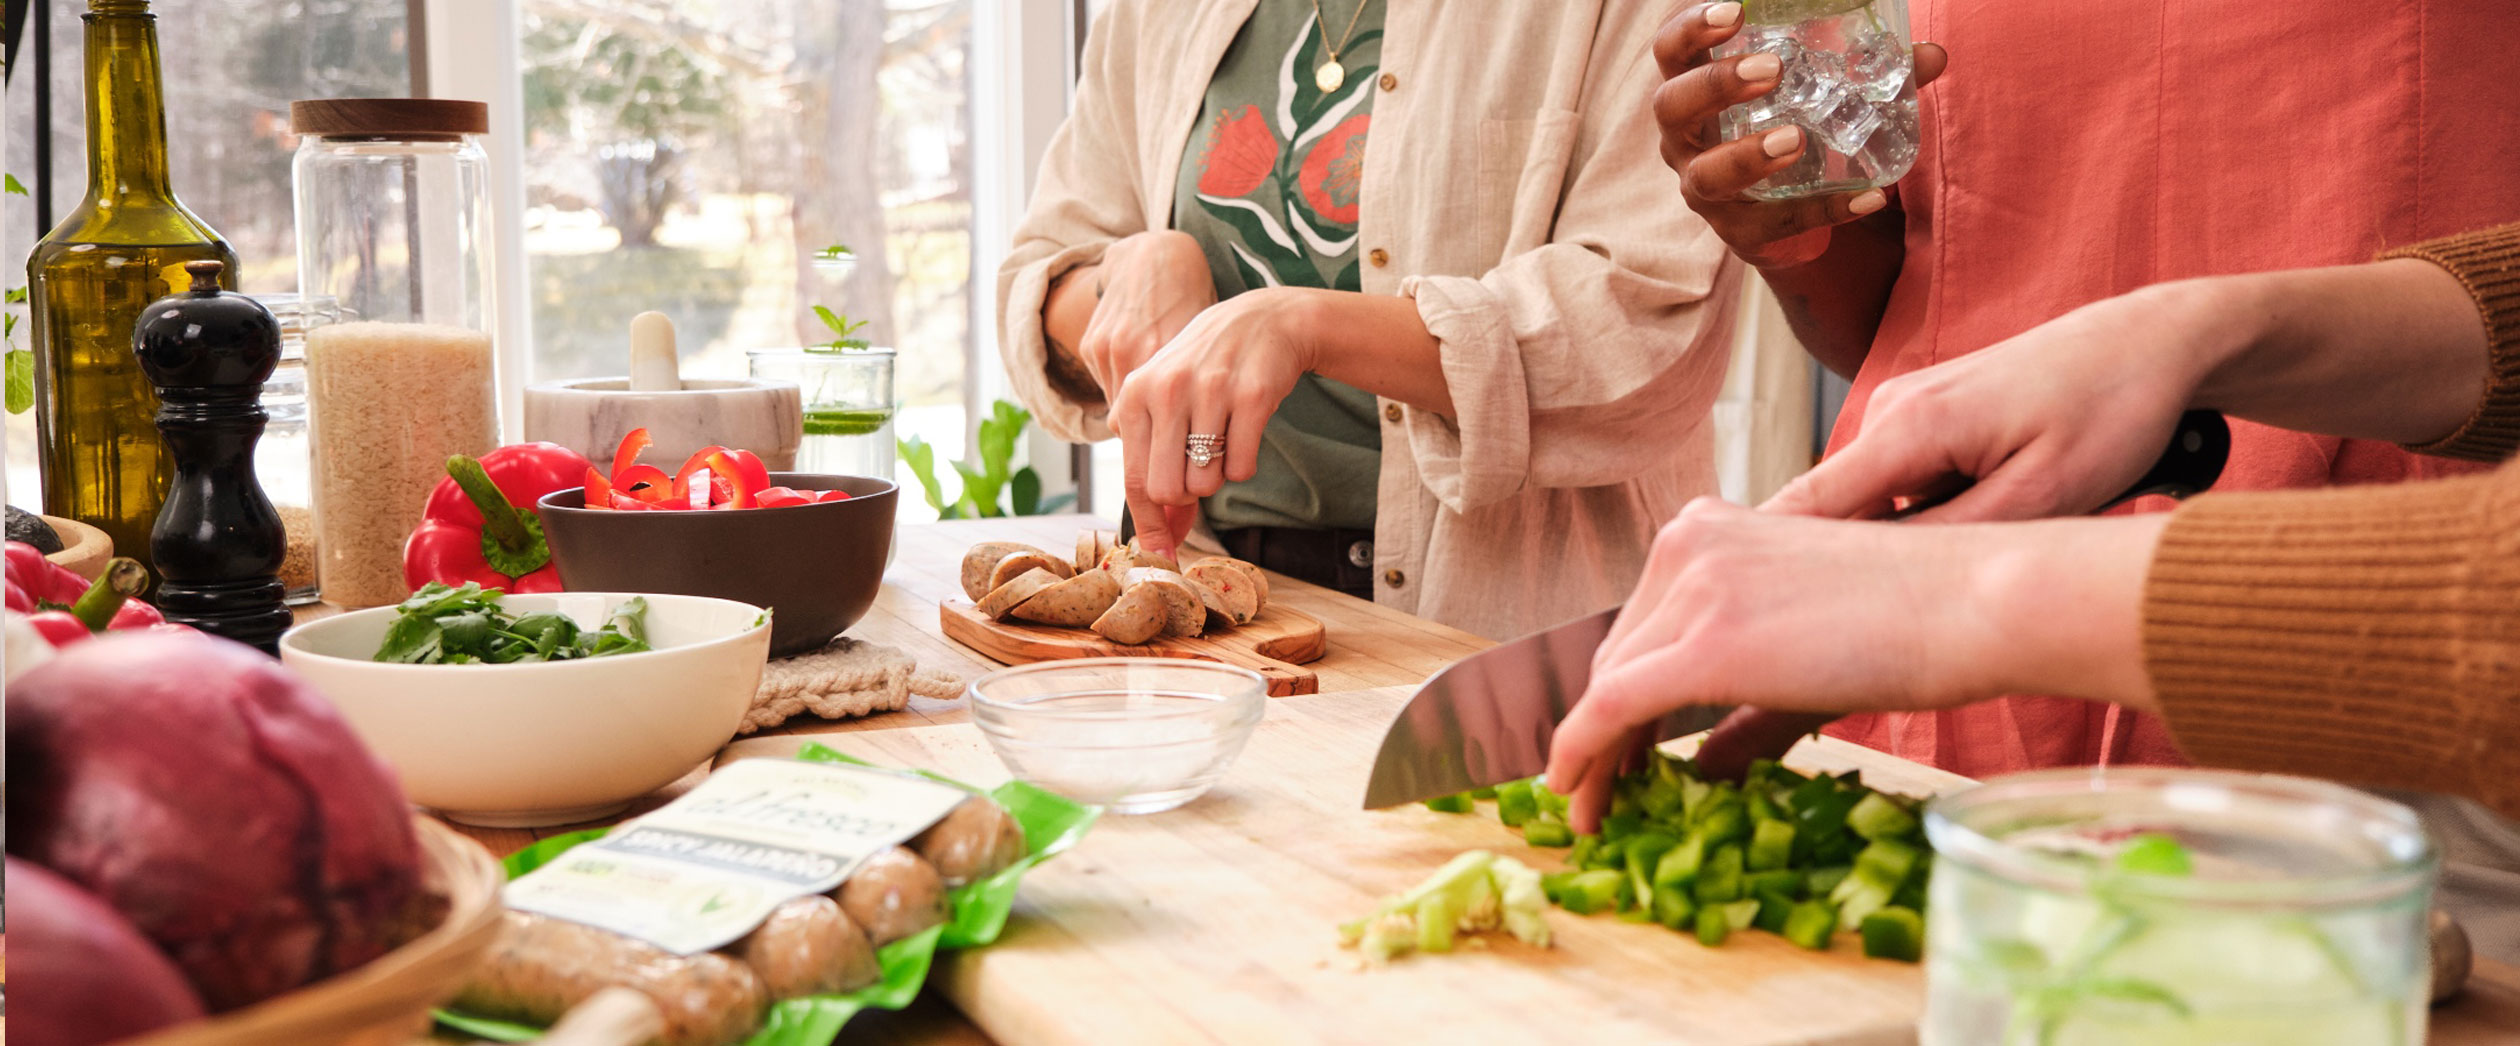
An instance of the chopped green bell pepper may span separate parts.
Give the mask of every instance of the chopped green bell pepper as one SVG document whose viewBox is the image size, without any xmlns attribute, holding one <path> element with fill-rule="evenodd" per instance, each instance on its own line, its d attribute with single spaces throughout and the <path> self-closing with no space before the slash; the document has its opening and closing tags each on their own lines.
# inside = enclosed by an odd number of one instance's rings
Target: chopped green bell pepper
<svg viewBox="0 0 2520 1046">
<path fill-rule="evenodd" d="M 1746 855 L 1747 867 L 1754 871 L 1772 871 L 1786 868 L 1789 863 L 1796 830 L 1791 823 L 1779 820 L 1762 820 L 1757 822 Z"/>
<path fill-rule="evenodd" d="M 1499 818 L 1506 827 L 1519 828 L 1534 818 L 1537 812 L 1537 806 L 1534 790 L 1535 783 L 1531 780 L 1511 781 L 1496 787 L 1496 793 Z"/>
<path fill-rule="evenodd" d="M 1574 834 L 1566 824 L 1557 821 L 1535 820 L 1524 823 L 1523 830 L 1524 839 L 1527 844 L 1540 847 L 1566 847 L 1574 844 Z"/>
<path fill-rule="evenodd" d="M 1782 935 L 1798 946 L 1813 950 L 1827 950 L 1837 925 L 1838 911 L 1825 902 L 1813 900 L 1798 903 L 1789 914 Z"/>
<path fill-rule="evenodd" d="M 1475 808 L 1468 792 L 1431 798 L 1424 801 L 1424 806 L 1431 811 L 1450 813 L 1471 813 Z"/>
<path fill-rule="evenodd" d="M 1923 945 L 1923 926 L 1920 915 L 1912 910 L 1895 906 L 1883 908 L 1865 917 L 1858 926 L 1865 956 L 1915 962 L 1921 958 Z"/>
<path fill-rule="evenodd" d="M 1856 834 L 1868 840 L 1906 839 L 1919 831 L 1919 822 L 1914 814 L 1895 800 L 1878 792 L 1868 793 L 1852 807 L 1847 816 L 1847 826 Z"/>
</svg>

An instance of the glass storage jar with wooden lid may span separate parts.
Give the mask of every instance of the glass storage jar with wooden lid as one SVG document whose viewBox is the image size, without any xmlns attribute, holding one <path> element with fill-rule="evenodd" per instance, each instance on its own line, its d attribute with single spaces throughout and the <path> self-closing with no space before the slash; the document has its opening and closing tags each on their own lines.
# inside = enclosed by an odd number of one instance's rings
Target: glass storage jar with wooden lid
<svg viewBox="0 0 2520 1046">
<path fill-rule="evenodd" d="M 367 607 L 395 602 L 406 594 L 400 554 L 451 454 L 482 455 L 498 443 L 495 366 L 490 330 L 488 166 L 479 138 L 487 129 L 487 107 L 477 102 L 429 99 L 338 99 L 295 102 L 290 115 L 300 142 L 294 168 L 301 293 L 334 301 L 339 322 L 308 329 L 305 350 L 313 468 L 312 497 L 321 590 L 328 602 Z"/>
</svg>

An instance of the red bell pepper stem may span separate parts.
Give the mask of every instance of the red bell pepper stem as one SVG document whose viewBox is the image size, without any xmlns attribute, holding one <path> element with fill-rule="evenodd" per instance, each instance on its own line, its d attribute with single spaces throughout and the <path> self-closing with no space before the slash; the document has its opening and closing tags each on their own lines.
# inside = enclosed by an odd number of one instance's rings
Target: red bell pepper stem
<svg viewBox="0 0 2520 1046">
<path fill-rule="evenodd" d="M 471 456 L 459 454 L 449 457 L 446 468 L 449 474 L 481 513 L 484 531 L 504 549 L 521 554 L 532 546 L 534 537 L 527 529 L 518 509 L 490 478 L 479 461 Z"/>
<path fill-rule="evenodd" d="M 71 606 L 70 612 L 92 632 L 104 631 L 111 623 L 126 600 L 145 590 L 149 581 L 149 571 L 135 560 L 127 557 L 115 557 L 109 561 L 97 579 Z"/>
</svg>

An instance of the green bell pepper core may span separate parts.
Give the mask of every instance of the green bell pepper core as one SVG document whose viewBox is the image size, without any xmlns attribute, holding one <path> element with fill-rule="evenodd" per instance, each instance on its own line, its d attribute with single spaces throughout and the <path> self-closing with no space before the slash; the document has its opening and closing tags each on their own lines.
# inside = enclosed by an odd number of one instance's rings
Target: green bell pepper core
<svg viewBox="0 0 2520 1046">
<path fill-rule="evenodd" d="M 1810 950 L 1827 950 L 1837 925 L 1838 911 L 1825 902 L 1813 900 L 1798 903 L 1789 914 L 1782 935 L 1792 943 Z"/>
<path fill-rule="evenodd" d="M 1684 888 L 1673 886 L 1657 886 L 1651 892 L 1650 908 L 1655 922 L 1676 931 L 1688 932 L 1693 926 L 1692 920 L 1698 909 Z"/>
<path fill-rule="evenodd" d="M 1434 797 L 1424 801 L 1425 807 L 1431 811 L 1449 813 L 1469 813 L 1474 811 L 1474 804 L 1468 792 L 1451 795 Z"/>
<path fill-rule="evenodd" d="M 1710 947 L 1722 946 L 1732 929 L 1723 907 L 1709 905 L 1698 909 L 1695 914 L 1693 925 L 1696 938 L 1703 945 Z"/>
<path fill-rule="evenodd" d="M 1915 963 L 1921 958 L 1923 946 L 1923 927 L 1920 915 L 1912 910 L 1894 906 L 1880 909 L 1864 918 L 1859 925 L 1863 953 L 1867 956 Z"/>
<path fill-rule="evenodd" d="M 1566 824 L 1557 821 L 1535 820 L 1524 823 L 1523 830 L 1524 839 L 1527 844 L 1538 847 L 1566 847 L 1574 844 L 1574 833 Z"/>
<path fill-rule="evenodd" d="M 1762 820 L 1757 822 L 1746 855 L 1747 868 L 1761 872 L 1785 869 L 1789 863 L 1796 830 L 1792 824 L 1779 820 Z"/>
<path fill-rule="evenodd" d="M 1866 795 L 1851 808 L 1847 816 L 1847 826 L 1856 834 L 1870 841 L 1909 838 L 1918 832 L 1920 825 L 1915 815 L 1890 797 L 1877 792 Z"/>
<path fill-rule="evenodd" d="M 1462 913 L 1457 909 L 1449 892 L 1437 892 L 1420 900 L 1416 906 L 1415 917 L 1418 934 L 1417 947 L 1419 951 L 1438 954 L 1451 951 L 1457 922 Z"/>
<path fill-rule="evenodd" d="M 1627 877 L 1620 872 L 1609 870 L 1593 870 L 1579 873 L 1563 887 L 1559 904 L 1565 910 L 1581 915 L 1617 910 L 1627 903 L 1622 898 L 1629 888 Z"/>
<path fill-rule="evenodd" d="M 1692 888 L 1693 897 L 1701 906 L 1737 901 L 1743 897 L 1743 853 L 1737 845 L 1726 844 L 1715 849 L 1707 858 Z"/>
<path fill-rule="evenodd" d="M 1701 870 L 1707 848 L 1703 835 L 1690 834 L 1657 859 L 1651 882 L 1656 887 L 1671 886 L 1685 888 L 1694 882 Z"/>
<path fill-rule="evenodd" d="M 1538 813 L 1533 780 L 1518 780 L 1496 786 L 1496 797 L 1499 818 L 1506 827 L 1520 828 Z"/>
</svg>

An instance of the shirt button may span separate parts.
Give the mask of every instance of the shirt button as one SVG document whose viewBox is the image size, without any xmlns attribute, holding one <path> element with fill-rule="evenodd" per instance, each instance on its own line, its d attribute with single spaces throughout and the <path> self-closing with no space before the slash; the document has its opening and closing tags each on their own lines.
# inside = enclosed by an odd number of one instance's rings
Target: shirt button
<svg viewBox="0 0 2520 1046">
<path fill-rule="evenodd" d="M 1395 90 L 1398 82 L 1396 75 L 1385 71 L 1379 78 L 1378 82 L 1381 89 L 1385 91 Z"/>
<path fill-rule="evenodd" d="M 1369 251 L 1367 257 L 1370 264 L 1378 268 L 1385 267 L 1389 261 L 1389 255 L 1384 249 L 1376 248 Z"/>
<path fill-rule="evenodd" d="M 1383 575 L 1383 580 L 1388 586 L 1396 588 L 1402 586 L 1405 581 L 1405 574 L 1397 569 L 1389 569 Z"/>
<path fill-rule="evenodd" d="M 1373 543 L 1369 541 L 1358 541 L 1351 544 L 1347 550 L 1347 558 L 1351 565 L 1359 569 L 1370 568 L 1373 558 Z"/>
<path fill-rule="evenodd" d="M 1390 403 L 1385 405 L 1384 415 L 1389 422 L 1397 424 L 1402 420 L 1403 414 L 1401 406 L 1396 403 Z"/>
</svg>

